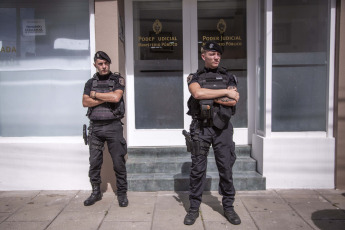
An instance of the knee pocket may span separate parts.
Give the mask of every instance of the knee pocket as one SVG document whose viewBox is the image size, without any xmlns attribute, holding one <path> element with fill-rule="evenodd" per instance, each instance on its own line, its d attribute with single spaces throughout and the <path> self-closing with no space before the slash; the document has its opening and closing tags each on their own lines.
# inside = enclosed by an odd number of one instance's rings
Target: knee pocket
<svg viewBox="0 0 345 230">
<path fill-rule="evenodd" d="M 123 137 L 122 139 L 121 137 L 120 142 L 124 150 L 125 154 L 127 153 L 127 143 L 125 139 Z"/>
</svg>

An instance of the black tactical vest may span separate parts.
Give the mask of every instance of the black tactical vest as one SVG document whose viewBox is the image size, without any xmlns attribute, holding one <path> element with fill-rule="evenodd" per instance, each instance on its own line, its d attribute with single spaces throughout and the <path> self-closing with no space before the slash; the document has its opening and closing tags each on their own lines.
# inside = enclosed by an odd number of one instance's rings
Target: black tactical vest
<svg viewBox="0 0 345 230">
<path fill-rule="evenodd" d="M 223 129 L 230 119 L 235 112 L 235 106 L 229 107 L 223 106 L 217 103 L 214 103 L 213 100 L 197 100 L 193 97 L 191 95 L 188 101 L 188 106 L 189 110 L 187 114 L 192 116 L 193 119 L 203 120 L 204 126 L 215 126 L 220 129 Z M 235 76 L 227 72 L 226 69 L 219 67 L 216 72 L 207 71 L 204 69 L 194 74 L 198 74 L 198 82 L 202 88 L 215 89 L 226 89 L 228 86 L 228 82 L 233 82 L 233 85 L 237 86 L 237 80 Z M 202 107 L 209 104 L 213 104 L 209 114 L 211 122 L 206 122 L 204 113 Z"/>
<path fill-rule="evenodd" d="M 108 120 L 121 119 L 124 117 L 125 111 L 125 106 L 123 98 L 123 96 L 120 101 L 118 103 L 114 103 L 106 102 L 94 107 L 89 107 L 88 109 L 87 116 L 88 116 L 90 120 Z M 91 91 L 95 91 L 98 93 L 106 93 L 114 91 L 114 88 L 117 83 L 118 85 L 120 75 L 118 75 L 114 73 L 115 74 L 111 74 L 108 80 L 99 80 L 98 76 L 96 73 L 93 77 L 92 86 Z"/>
</svg>

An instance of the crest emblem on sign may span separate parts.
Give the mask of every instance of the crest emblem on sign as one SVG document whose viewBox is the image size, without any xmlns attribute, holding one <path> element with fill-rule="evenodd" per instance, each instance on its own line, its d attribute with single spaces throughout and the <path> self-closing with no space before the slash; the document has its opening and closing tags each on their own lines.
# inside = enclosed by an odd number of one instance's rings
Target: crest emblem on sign
<svg viewBox="0 0 345 230">
<path fill-rule="evenodd" d="M 153 31 L 157 34 L 159 34 L 162 30 L 162 24 L 161 23 L 157 18 L 153 24 Z"/>
<path fill-rule="evenodd" d="M 217 24 L 217 28 L 220 33 L 221 34 L 222 34 L 226 31 L 226 27 L 227 27 L 226 23 L 224 19 L 220 19 Z"/>
</svg>

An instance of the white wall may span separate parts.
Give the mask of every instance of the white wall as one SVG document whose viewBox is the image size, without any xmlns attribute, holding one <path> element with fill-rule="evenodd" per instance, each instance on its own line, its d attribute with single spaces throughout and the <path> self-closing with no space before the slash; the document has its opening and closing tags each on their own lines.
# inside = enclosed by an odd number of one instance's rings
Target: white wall
<svg viewBox="0 0 345 230">
<path fill-rule="evenodd" d="M 257 160 L 258 170 L 266 179 L 266 189 L 277 188 L 334 188 L 335 170 L 335 138 L 319 137 L 274 137 L 264 138 L 253 134 L 253 145 L 252 156 Z"/>
<path fill-rule="evenodd" d="M 81 135 L 80 137 L 51 137 L 47 138 L 37 137 L 13 138 L 0 137 L 0 190 L 90 190 L 90 186 L 88 174 L 89 162 L 89 155 L 88 146 L 84 145 Z"/>
<path fill-rule="evenodd" d="M 89 190 L 90 188 L 88 173 L 89 162 L 88 161 L 89 155 L 88 146 L 85 146 L 81 137 L 54 137 L 44 138 L 40 137 L 12 138 L 8 138 L 0 137 L 0 190 Z M 266 189 L 279 188 L 335 188 L 334 180 L 335 142 L 334 138 L 318 137 L 276 137 L 264 138 L 253 134 L 252 156 L 257 160 L 258 170 L 266 179 Z M 104 161 L 103 167 L 109 170 L 104 174 L 113 176 L 111 159 Z M 114 181 L 114 178 L 107 177 L 102 175 L 103 182 L 110 183 Z"/>
</svg>

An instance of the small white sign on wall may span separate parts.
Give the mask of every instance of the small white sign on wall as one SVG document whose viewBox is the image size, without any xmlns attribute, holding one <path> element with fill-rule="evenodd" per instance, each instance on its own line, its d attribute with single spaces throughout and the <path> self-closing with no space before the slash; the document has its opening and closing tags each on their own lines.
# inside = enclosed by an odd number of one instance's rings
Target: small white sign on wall
<svg viewBox="0 0 345 230">
<path fill-rule="evenodd" d="M 25 19 L 22 21 L 23 27 L 23 35 L 26 36 L 47 35 L 46 34 L 45 19 Z"/>
</svg>

